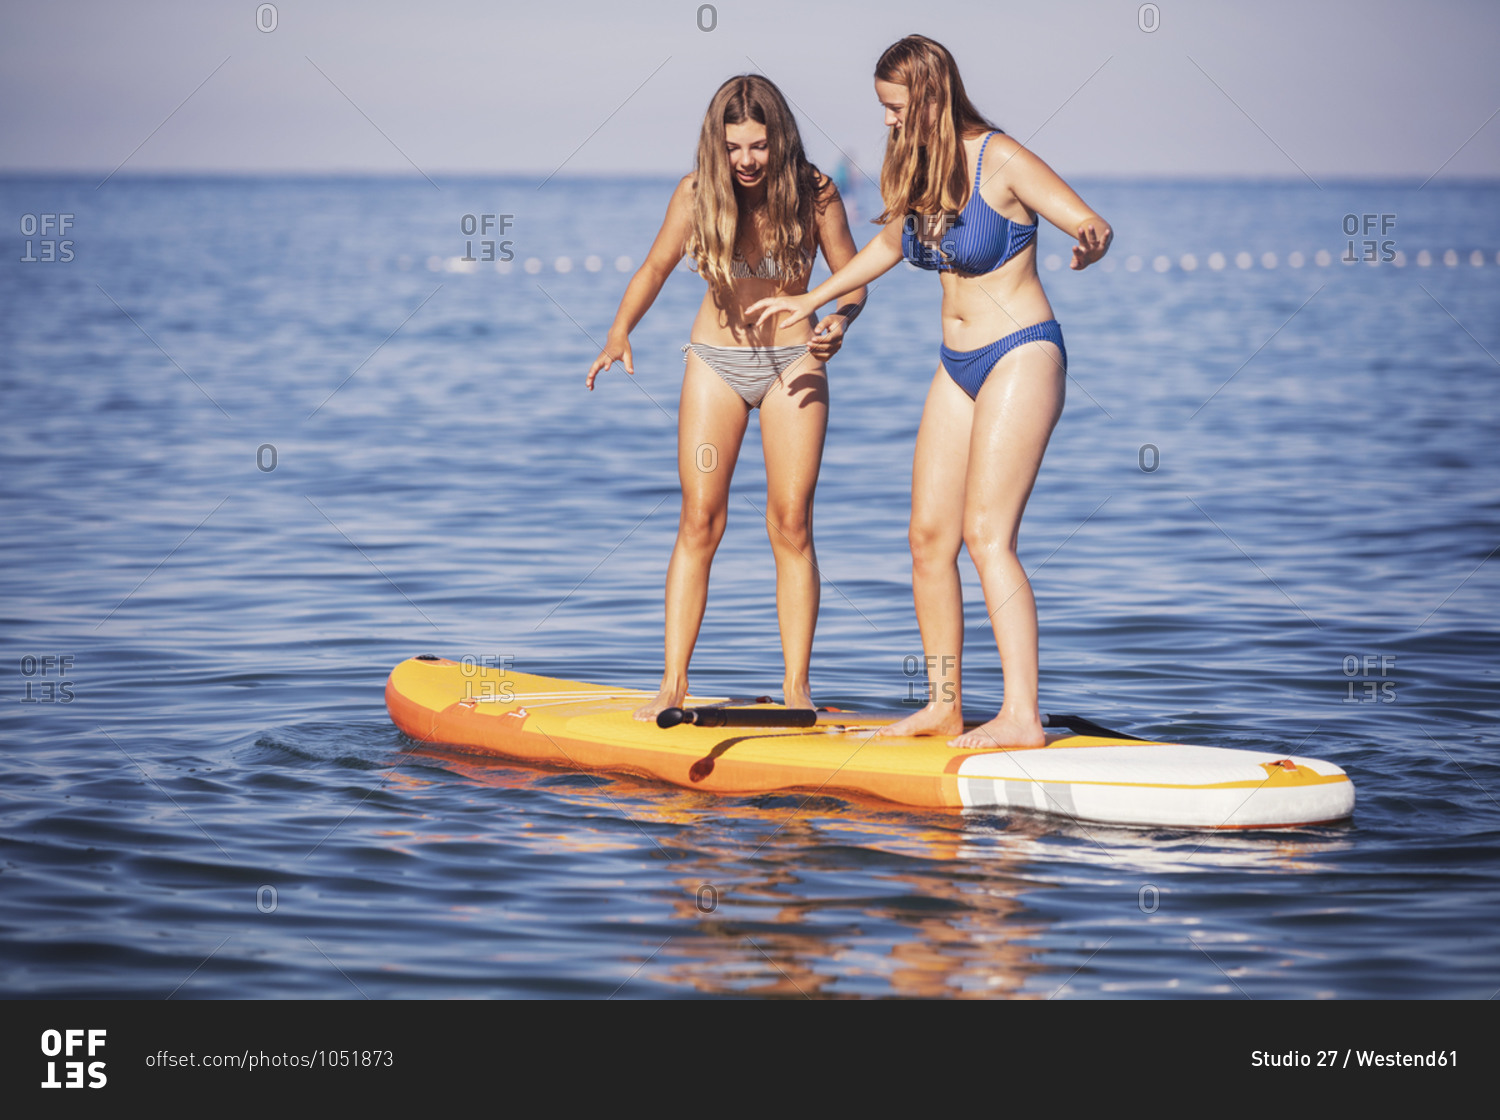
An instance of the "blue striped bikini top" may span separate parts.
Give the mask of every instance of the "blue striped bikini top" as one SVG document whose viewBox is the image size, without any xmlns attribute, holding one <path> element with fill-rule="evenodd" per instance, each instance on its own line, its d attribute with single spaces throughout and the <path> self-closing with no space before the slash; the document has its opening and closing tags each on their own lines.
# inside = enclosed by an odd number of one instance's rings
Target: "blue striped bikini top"
<svg viewBox="0 0 1500 1120">
<path fill-rule="evenodd" d="M 927 270 L 954 271 L 972 275 L 982 275 L 994 271 L 1032 243 L 1037 233 L 1037 224 L 1021 225 L 1000 215 L 980 197 L 980 185 L 983 155 L 989 140 L 995 133 L 991 132 L 984 138 L 976 165 L 974 186 L 962 211 L 937 244 L 922 241 L 916 234 L 922 216 L 910 212 L 905 220 L 902 238 L 903 257 L 913 265 Z"/>
</svg>

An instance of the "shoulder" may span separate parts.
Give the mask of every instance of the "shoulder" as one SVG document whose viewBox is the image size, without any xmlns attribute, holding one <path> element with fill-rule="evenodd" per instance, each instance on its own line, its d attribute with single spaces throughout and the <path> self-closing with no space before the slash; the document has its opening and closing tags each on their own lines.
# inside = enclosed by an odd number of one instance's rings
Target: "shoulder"
<svg viewBox="0 0 1500 1120">
<path fill-rule="evenodd" d="M 682 177 L 674 189 L 668 205 L 668 214 L 691 214 L 694 208 L 696 189 L 696 175 L 691 173 Z"/>
<path fill-rule="evenodd" d="M 1003 174 L 1008 172 L 1023 173 L 1034 169 L 1042 162 L 1021 143 L 1008 134 L 997 131 L 990 134 L 983 155 L 985 168 Z"/>
<path fill-rule="evenodd" d="M 987 164 L 993 159 L 1007 161 L 1026 150 L 1021 143 L 1002 131 L 996 130 L 977 134 L 975 151 L 983 151 L 983 157 Z"/>
<path fill-rule="evenodd" d="M 840 192 L 831 177 L 814 168 L 813 175 L 815 190 L 814 197 L 817 211 L 820 216 L 833 207 L 842 207 L 842 201 Z"/>
<path fill-rule="evenodd" d="M 1033 193 L 1039 175 L 1047 173 L 1050 169 L 1024 145 L 1006 133 L 998 132 L 991 133 L 983 154 L 981 192 L 986 201 L 999 211 L 1014 200 Z"/>
</svg>

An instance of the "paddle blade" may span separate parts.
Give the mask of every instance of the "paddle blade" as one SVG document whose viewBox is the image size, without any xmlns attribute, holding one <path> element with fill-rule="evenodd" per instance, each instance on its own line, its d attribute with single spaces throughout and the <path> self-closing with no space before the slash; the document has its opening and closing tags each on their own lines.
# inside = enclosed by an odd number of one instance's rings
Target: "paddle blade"
<svg viewBox="0 0 1500 1120">
<path fill-rule="evenodd" d="M 1049 727 L 1062 727 L 1081 735 L 1136 741 L 1144 741 L 1134 736 L 1104 727 L 1090 720 L 1076 715 L 1064 714 L 1043 714 L 1042 719 L 1043 725 Z"/>
</svg>

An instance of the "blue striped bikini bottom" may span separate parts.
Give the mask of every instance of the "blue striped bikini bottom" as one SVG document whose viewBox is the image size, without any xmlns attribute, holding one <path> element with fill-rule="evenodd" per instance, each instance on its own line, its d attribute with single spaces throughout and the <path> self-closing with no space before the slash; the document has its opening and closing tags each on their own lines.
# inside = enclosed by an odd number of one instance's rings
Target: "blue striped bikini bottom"
<svg viewBox="0 0 1500 1120">
<path fill-rule="evenodd" d="M 719 347 L 689 342 L 682 347 L 685 363 L 689 349 L 719 375 L 743 400 L 750 409 L 757 408 L 771 389 L 787 371 L 809 353 L 806 345 L 764 348 L 746 347 Z"/>
<path fill-rule="evenodd" d="M 968 351 L 955 351 L 944 345 L 940 346 L 941 364 L 955 383 L 972 399 L 977 399 L 979 392 L 992 369 L 1003 356 L 1015 348 L 1028 342 L 1045 341 L 1055 344 L 1061 353 L 1063 372 L 1067 367 L 1067 358 L 1060 325 L 1056 320 L 1048 320 L 1024 328 L 976 350 Z"/>
</svg>

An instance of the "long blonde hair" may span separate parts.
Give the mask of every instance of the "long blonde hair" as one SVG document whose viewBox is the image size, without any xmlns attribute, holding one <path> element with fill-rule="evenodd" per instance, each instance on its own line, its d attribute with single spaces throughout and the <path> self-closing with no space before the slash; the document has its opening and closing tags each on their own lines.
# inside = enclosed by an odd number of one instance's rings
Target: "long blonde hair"
<svg viewBox="0 0 1500 1120">
<path fill-rule="evenodd" d="M 879 180 L 884 210 L 874 221 L 882 224 L 911 212 L 923 215 L 956 214 L 966 204 L 971 186 L 960 146 L 964 138 L 981 131 L 1000 131 L 970 103 L 952 55 L 940 44 L 923 36 L 909 35 L 886 49 L 876 65 L 875 78 L 906 87 L 909 95 L 904 126 L 895 126 L 890 131 Z M 930 128 L 927 122 L 934 108 L 937 112 Z"/>
<path fill-rule="evenodd" d="M 726 304 L 732 281 L 731 266 L 739 230 L 739 205 L 726 149 L 725 126 L 754 121 L 766 127 L 768 151 L 762 254 L 774 261 L 779 277 L 795 276 L 805 271 L 804 251 L 812 247 L 818 196 L 819 173 L 806 159 L 796 122 L 782 94 L 773 83 L 760 75 L 746 74 L 729 79 L 716 92 L 705 114 L 696 153 L 693 222 L 686 250 L 697 271 L 707 280 L 719 304 Z"/>
</svg>

